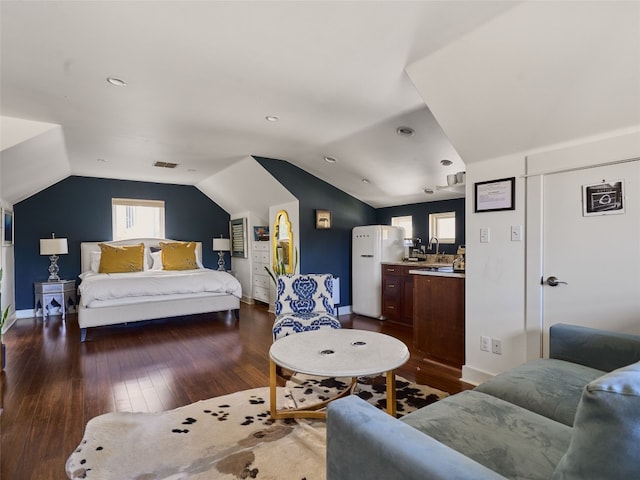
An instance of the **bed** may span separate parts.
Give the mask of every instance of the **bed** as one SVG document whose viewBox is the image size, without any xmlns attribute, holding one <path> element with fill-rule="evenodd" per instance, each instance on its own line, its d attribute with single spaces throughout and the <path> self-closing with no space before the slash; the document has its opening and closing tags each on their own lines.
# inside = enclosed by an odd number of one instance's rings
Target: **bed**
<svg viewBox="0 0 640 480">
<path fill-rule="evenodd" d="M 80 296 L 78 312 L 78 321 L 81 332 L 81 341 L 85 342 L 88 328 L 147 320 L 221 311 L 234 311 L 235 318 L 239 320 L 239 304 L 242 293 L 240 284 L 236 278 L 226 272 L 202 268 L 201 262 L 202 246 L 201 242 L 195 242 L 196 261 L 198 266 L 192 270 L 172 271 L 160 270 L 158 265 L 160 242 L 176 242 L 175 240 L 142 238 L 107 242 L 81 242 L 81 282 L 78 289 Z M 98 273 L 100 261 L 101 244 L 116 246 L 138 245 L 144 243 L 144 257 L 145 265 L 143 271 L 122 273 Z"/>
</svg>

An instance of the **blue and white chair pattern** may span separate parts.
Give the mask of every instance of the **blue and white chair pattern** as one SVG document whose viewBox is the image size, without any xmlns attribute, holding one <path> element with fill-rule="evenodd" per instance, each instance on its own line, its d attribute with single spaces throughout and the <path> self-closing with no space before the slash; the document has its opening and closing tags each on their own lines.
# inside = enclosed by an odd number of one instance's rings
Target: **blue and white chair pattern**
<svg viewBox="0 0 640 480">
<path fill-rule="evenodd" d="M 277 278 L 277 299 L 275 305 L 276 318 L 273 327 L 273 335 L 274 341 L 291 334 L 324 328 L 341 328 L 334 302 L 333 288 L 335 279 L 329 274 L 301 274 L 299 275 L 282 275 Z"/>
</svg>

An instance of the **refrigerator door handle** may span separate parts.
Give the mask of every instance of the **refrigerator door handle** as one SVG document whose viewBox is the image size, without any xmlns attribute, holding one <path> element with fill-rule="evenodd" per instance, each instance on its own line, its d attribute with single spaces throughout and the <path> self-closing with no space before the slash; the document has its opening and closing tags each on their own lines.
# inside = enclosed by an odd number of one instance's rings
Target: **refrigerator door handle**
<svg viewBox="0 0 640 480">
<path fill-rule="evenodd" d="M 373 255 L 371 254 L 362 254 L 361 257 L 369 258 L 373 258 Z"/>
</svg>

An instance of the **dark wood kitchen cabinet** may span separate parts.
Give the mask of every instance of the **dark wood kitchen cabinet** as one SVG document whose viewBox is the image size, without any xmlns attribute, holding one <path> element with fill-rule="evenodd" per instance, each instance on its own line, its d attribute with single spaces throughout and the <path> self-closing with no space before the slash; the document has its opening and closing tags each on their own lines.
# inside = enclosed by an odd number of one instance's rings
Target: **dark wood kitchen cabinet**
<svg viewBox="0 0 640 480">
<path fill-rule="evenodd" d="M 387 321 L 402 324 L 411 327 L 413 326 L 413 276 L 407 272 L 416 267 L 411 265 L 407 266 L 392 264 L 382 264 L 382 314 Z"/>
<path fill-rule="evenodd" d="M 447 365 L 461 370 L 464 361 L 465 332 L 464 325 L 465 301 L 465 282 L 464 278 L 429 275 L 412 275 L 414 290 L 413 312 L 414 324 L 414 345 L 425 354 L 426 359 Z"/>
</svg>

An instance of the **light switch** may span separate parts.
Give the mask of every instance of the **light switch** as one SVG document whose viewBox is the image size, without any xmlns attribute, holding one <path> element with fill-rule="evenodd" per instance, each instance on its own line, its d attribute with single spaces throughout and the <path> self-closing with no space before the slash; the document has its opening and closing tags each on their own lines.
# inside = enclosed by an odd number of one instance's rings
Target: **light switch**
<svg viewBox="0 0 640 480">
<path fill-rule="evenodd" d="M 519 241 L 517 242 L 522 241 L 522 225 L 512 225 L 511 228 L 511 241 L 515 241 L 513 242 Z"/>
<path fill-rule="evenodd" d="M 487 226 L 486 228 L 481 228 L 480 231 L 480 243 L 489 243 L 490 239 L 490 230 Z"/>
</svg>

